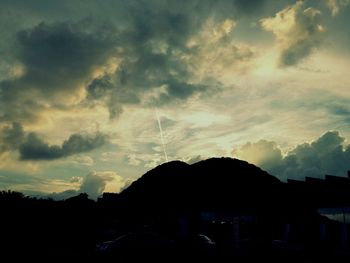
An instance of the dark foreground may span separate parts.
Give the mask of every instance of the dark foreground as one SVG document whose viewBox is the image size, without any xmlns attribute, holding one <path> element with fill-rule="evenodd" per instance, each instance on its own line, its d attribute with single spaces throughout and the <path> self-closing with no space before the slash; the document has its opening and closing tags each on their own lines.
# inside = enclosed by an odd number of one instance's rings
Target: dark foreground
<svg viewBox="0 0 350 263">
<path fill-rule="evenodd" d="M 273 176 L 255 166 L 239 160 L 227 158 L 213 158 L 190 165 L 179 161 L 163 164 L 148 172 L 121 193 L 117 194 L 105 193 L 97 202 L 89 199 L 87 195 L 83 194 L 61 201 L 31 198 L 17 192 L 5 191 L 0 192 L 0 256 L 14 261 L 18 259 L 51 261 L 76 259 L 80 261 L 99 262 L 216 262 L 250 262 L 254 259 L 263 262 L 350 262 L 350 226 L 344 221 L 334 221 L 319 214 L 317 208 L 322 207 L 330 207 L 341 211 L 350 206 L 350 178 L 338 178 L 329 176 L 324 180 L 311 180 L 304 182 L 283 183 Z"/>
<path fill-rule="evenodd" d="M 252 235 L 248 238 L 232 239 L 229 233 L 214 231 L 204 233 L 175 233 L 170 230 L 169 221 L 163 224 L 143 225 L 134 222 L 133 218 L 128 218 L 127 223 L 119 218 L 112 209 L 108 209 L 100 204 L 88 199 L 86 195 L 82 195 L 63 201 L 41 200 L 25 197 L 19 193 L 9 192 L 2 194 L 1 207 L 1 242 L 0 251 L 3 258 L 34 260 L 68 260 L 73 259 L 97 262 L 181 262 L 190 260 L 194 262 L 250 262 L 256 259 L 265 262 L 336 262 L 340 260 L 348 263 L 350 259 L 350 252 L 349 247 L 340 247 L 331 243 L 323 242 L 286 242 L 279 240 L 271 240 L 262 235 Z"/>
</svg>

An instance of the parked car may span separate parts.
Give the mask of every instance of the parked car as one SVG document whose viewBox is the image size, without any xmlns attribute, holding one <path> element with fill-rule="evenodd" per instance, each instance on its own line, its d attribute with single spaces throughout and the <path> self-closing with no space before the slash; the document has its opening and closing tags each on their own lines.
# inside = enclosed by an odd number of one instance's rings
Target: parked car
<svg viewBox="0 0 350 263">
<path fill-rule="evenodd" d="M 137 262 L 140 260 L 147 262 L 149 261 L 156 262 L 168 262 L 171 258 L 173 254 L 174 250 L 174 242 L 170 240 L 159 234 L 151 232 L 142 232 L 138 233 L 130 233 L 120 236 L 113 240 L 100 243 L 96 245 L 96 254 L 103 259 L 107 259 L 116 260 L 119 262 Z"/>
</svg>

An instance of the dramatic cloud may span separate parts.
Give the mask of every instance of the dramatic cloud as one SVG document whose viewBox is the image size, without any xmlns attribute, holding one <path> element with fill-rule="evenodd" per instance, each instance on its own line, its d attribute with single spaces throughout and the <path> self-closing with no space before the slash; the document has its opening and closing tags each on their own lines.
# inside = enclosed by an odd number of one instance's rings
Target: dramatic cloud
<svg viewBox="0 0 350 263">
<path fill-rule="evenodd" d="M 275 142 L 271 142 L 262 140 L 256 143 L 248 143 L 237 149 L 232 152 L 233 156 L 239 158 L 246 160 L 260 166 L 268 171 L 284 180 L 289 179 L 303 179 L 307 176 L 314 177 L 322 177 L 326 174 L 331 174 L 339 176 L 345 176 L 350 168 L 350 145 L 344 145 L 345 140 L 337 131 L 329 131 L 316 140 L 310 143 L 306 143 L 299 145 L 283 156 L 281 151 Z"/>
<path fill-rule="evenodd" d="M 35 132 L 26 133 L 20 124 L 15 122 L 10 126 L 5 126 L 0 132 L 0 153 L 13 150 L 19 150 L 21 160 L 51 160 L 69 156 L 75 154 L 87 152 L 97 148 L 103 145 L 107 142 L 107 136 L 101 133 L 97 133 L 93 135 L 73 134 L 60 145 L 50 145 L 46 142 Z"/>
<path fill-rule="evenodd" d="M 19 31 L 16 35 L 16 42 L 12 50 L 14 57 L 8 77 L 0 82 L 0 121 L 17 121 L 22 123 L 38 119 L 42 113 L 54 110 L 68 110 L 75 106 L 83 107 L 101 105 L 107 107 L 111 118 L 119 116 L 125 104 L 160 105 L 183 101 L 196 94 L 209 91 L 216 91 L 222 84 L 217 79 L 223 69 L 242 70 L 254 55 L 254 51 L 247 45 L 233 39 L 231 34 L 236 24 L 233 18 L 233 12 L 253 10 L 252 6 L 262 6 L 258 1 L 248 4 L 238 1 L 220 1 L 214 5 L 209 1 L 196 1 L 189 3 L 180 3 L 169 1 L 165 4 L 159 1 L 126 4 L 122 7 L 130 14 L 127 19 L 120 21 L 112 19 L 108 22 L 103 23 L 90 19 L 84 19 L 77 22 L 63 22 L 53 23 L 43 22 L 31 28 Z"/>
<path fill-rule="evenodd" d="M 29 133 L 26 139 L 23 144 L 19 146 L 20 156 L 21 160 L 50 160 L 65 157 L 79 153 L 87 152 L 97 148 L 105 144 L 107 140 L 106 136 L 100 133 L 98 133 L 92 136 L 91 135 L 73 134 L 66 140 L 65 140 L 61 146 L 57 145 L 50 145 L 42 140 L 37 134 L 33 133 Z"/>
<path fill-rule="evenodd" d="M 325 30 L 320 21 L 321 11 L 311 7 L 304 9 L 304 4 L 302 1 L 298 1 L 292 6 L 290 6 L 277 13 L 274 17 L 265 18 L 261 20 L 261 24 L 264 30 L 272 32 L 275 35 L 280 53 L 278 64 L 282 67 L 296 65 L 302 60 L 310 55 L 314 49 L 315 49 L 321 45 Z"/>
<path fill-rule="evenodd" d="M 249 46 L 234 40 L 231 34 L 236 24 L 230 13 L 237 8 L 236 4 L 243 8 L 250 9 L 251 5 L 246 5 L 238 1 L 234 3 L 227 1 L 220 1 L 214 5 L 208 1 L 198 1 L 182 3 L 167 1 L 166 5 L 157 1 L 153 1 L 134 6 L 130 9 L 133 19 L 119 35 L 118 66 L 115 72 L 103 75 L 93 80 L 87 87 L 88 95 L 88 101 L 95 103 L 102 103 L 108 107 L 112 118 L 117 116 L 122 112 L 123 104 L 133 104 L 137 103 L 149 106 L 169 104 L 184 101 L 195 94 L 209 92 L 215 92 L 223 85 L 218 78 L 223 70 L 241 70 L 247 67 L 248 62 L 254 57 L 254 52 Z M 198 5 L 201 9 L 192 10 Z"/>
<path fill-rule="evenodd" d="M 117 1 L 111 5 L 117 9 L 124 10 L 127 16 L 116 17 L 111 10 L 104 10 L 106 18 L 101 22 L 99 15 L 84 19 L 57 22 L 53 22 L 49 19 L 34 26 L 31 22 L 26 29 L 21 29 L 15 36 L 15 42 L 9 51 L 13 59 L 9 63 L 8 76 L 0 82 L 0 121 L 25 123 L 40 119 L 44 113 L 55 111 L 70 111 L 74 107 L 102 106 L 107 108 L 111 118 L 119 117 L 125 105 L 136 104 L 147 106 L 161 105 L 182 102 L 199 93 L 216 92 L 224 86 L 220 78 L 224 73 L 241 72 L 250 67 L 250 62 L 255 56 L 255 49 L 236 38 L 232 33 L 237 23 L 235 19 L 248 14 L 255 14 L 263 9 L 267 1 L 236 1 L 220 0 L 213 4 L 210 0 L 184 2 L 154 1 L 122 3 Z M 52 12 L 45 3 L 40 11 Z M 37 6 L 29 7 L 25 5 L 25 9 L 34 10 Z M 65 4 L 54 7 L 64 10 Z M 8 8 L 12 5 L 4 4 Z"/>
<path fill-rule="evenodd" d="M 85 82 L 92 78 L 101 67 L 106 65 L 110 57 L 115 51 L 116 42 L 113 36 L 113 28 L 106 26 L 96 26 L 89 20 L 85 20 L 78 23 L 62 23 L 50 24 L 42 23 L 31 29 L 18 31 L 15 53 L 17 64 L 12 78 L 0 82 L 0 121 L 15 121 L 26 122 L 37 118 L 40 112 L 54 108 L 60 109 L 76 104 L 84 98 Z"/>
<path fill-rule="evenodd" d="M 131 10 L 134 18 L 127 29 L 120 33 L 118 45 L 120 47 L 118 55 L 120 59 L 116 71 L 97 78 L 88 85 L 88 99 L 97 103 L 102 102 L 108 107 L 112 118 L 118 116 L 122 111 L 122 105 L 129 103 L 141 103 L 162 104 L 184 100 L 196 93 L 205 91 L 209 87 L 192 78 L 192 74 L 187 63 L 183 59 L 190 51 L 186 46 L 187 41 L 194 29 L 192 18 L 185 13 L 175 12 L 168 10 L 154 10 L 151 5 L 144 5 L 142 9 L 136 8 Z"/>
<path fill-rule="evenodd" d="M 29 133 L 26 138 L 26 139 L 23 144 L 22 143 L 19 147 L 20 157 L 21 160 L 50 160 L 54 159 L 61 158 L 65 155 L 63 155 L 62 147 L 55 145 L 50 146 L 49 144 L 45 142 L 35 133 Z"/>
</svg>

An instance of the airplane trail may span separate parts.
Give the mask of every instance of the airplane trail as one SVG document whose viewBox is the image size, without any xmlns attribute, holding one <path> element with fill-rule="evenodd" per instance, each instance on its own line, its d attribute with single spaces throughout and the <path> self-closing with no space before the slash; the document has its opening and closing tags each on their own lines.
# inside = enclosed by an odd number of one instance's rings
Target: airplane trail
<svg viewBox="0 0 350 263">
<path fill-rule="evenodd" d="M 163 148 L 164 156 L 167 163 L 168 161 L 168 157 L 167 155 L 164 141 L 163 132 L 160 119 L 158 112 L 158 111 L 156 108 L 155 111 L 157 120 L 160 133 L 162 148 Z"/>
</svg>

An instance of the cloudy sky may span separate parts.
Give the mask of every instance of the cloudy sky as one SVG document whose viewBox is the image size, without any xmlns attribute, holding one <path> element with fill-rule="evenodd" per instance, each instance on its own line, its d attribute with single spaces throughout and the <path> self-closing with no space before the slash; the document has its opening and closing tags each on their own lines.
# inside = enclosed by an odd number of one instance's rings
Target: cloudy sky
<svg viewBox="0 0 350 263">
<path fill-rule="evenodd" d="M 350 168 L 350 80 L 349 76 L 350 60 L 350 0 L 308 0 L 302 1 L 280 0 L 193 0 L 189 1 L 157 0 L 74 0 L 27 0 L 0 0 L 0 188 L 21 191 L 27 194 L 44 194 L 59 198 L 86 191 L 94 199 L 104 191 L 117 192 L 148 170 L 168 160 L 180 159 L 191 163 L 211 156 L 229 156 L 247 160 L 260 166 L 281 179 L 311 176 L 320 177 L 327 173 L 344 176 Z"/>
</svg>

